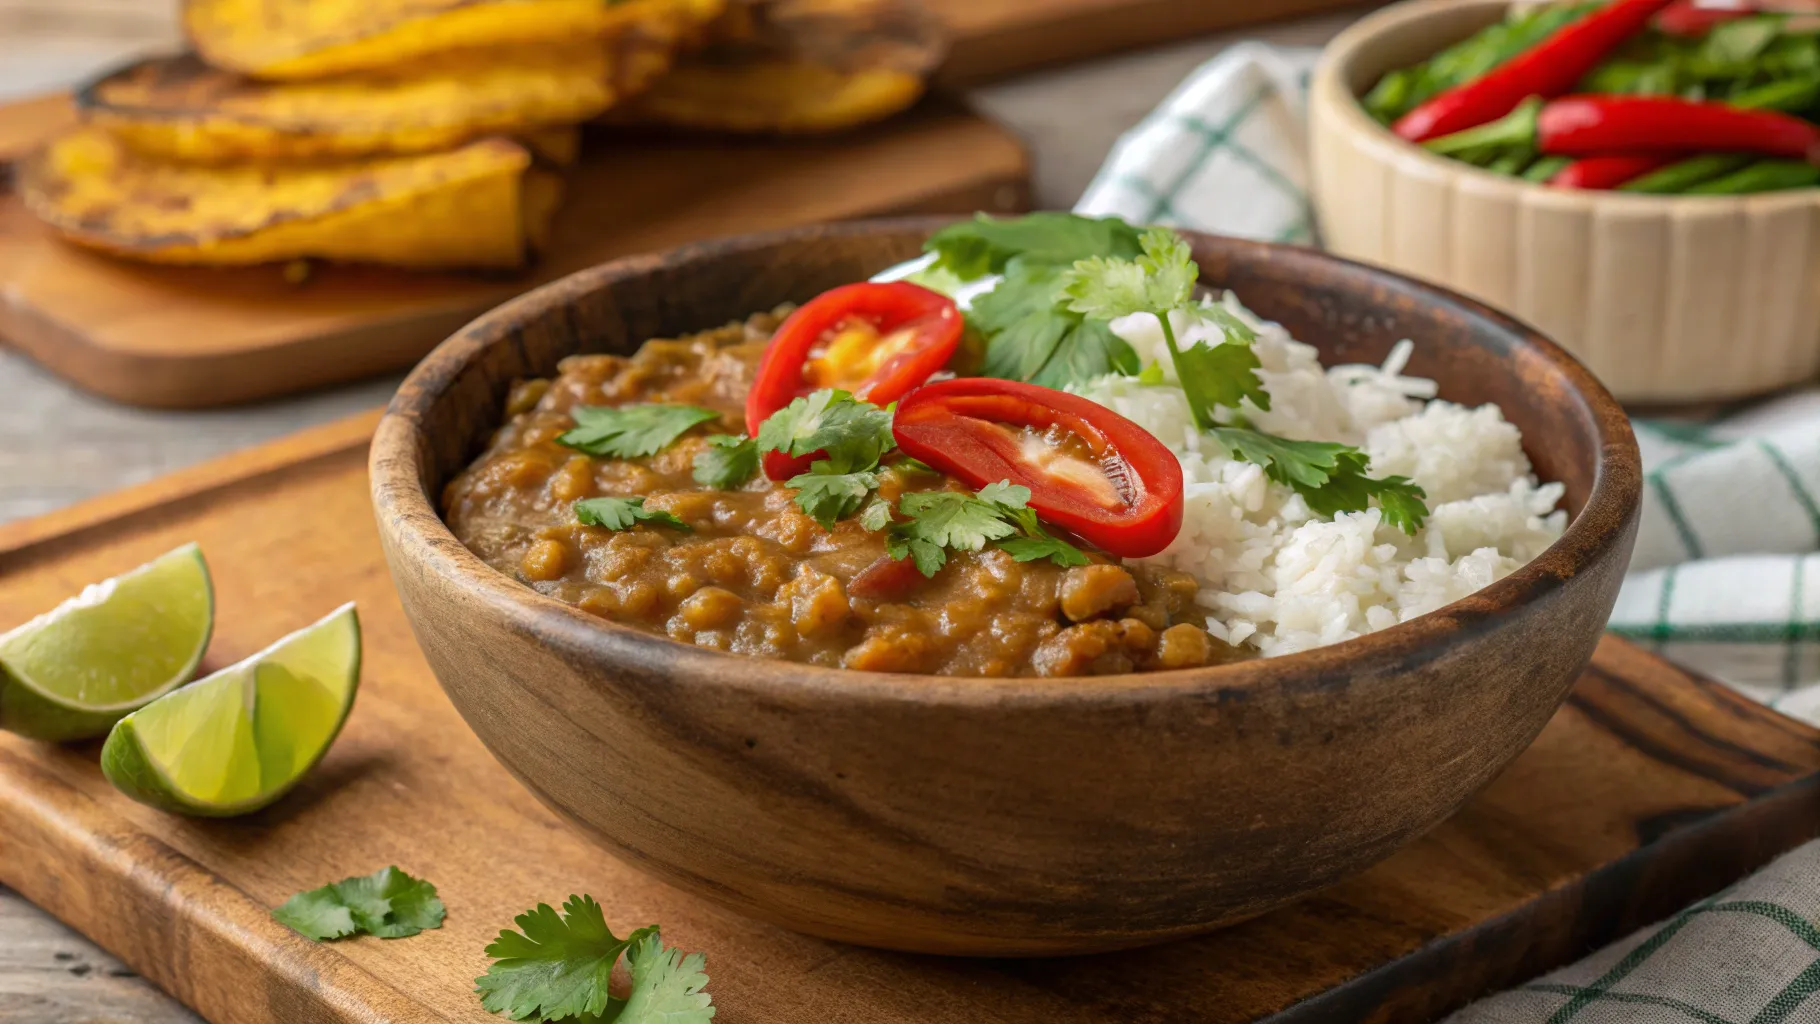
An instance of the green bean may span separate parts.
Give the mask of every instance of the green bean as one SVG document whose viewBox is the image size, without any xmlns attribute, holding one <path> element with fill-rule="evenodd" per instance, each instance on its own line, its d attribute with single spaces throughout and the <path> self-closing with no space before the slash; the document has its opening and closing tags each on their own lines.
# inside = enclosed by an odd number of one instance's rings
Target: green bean
<svg viewBox="0 0 1820 1024">
<path fill-rule="evenodd" d="M 1752 157 L 1736 154 L 1722 153 L 1700 155 L 1683 160 L 1638 177 L 1618 186 L 1621 191 L 1657 194 L 1668 194 L 1685 192 L 1694 186 L 1732 173 L 1751 163 Z"/>
<path fill-rule="evenodd" d="M 1524 147 L 1509 150 L 1485 165 L 1485 169 L 1493 173 L 1510 176 L 1520 175 L 1536 160 L 1537 154 L 1531 149 Z"/>
<path fill-rule="evenodd" d="M 1533 182 L 1546 182 L 1572 163 L 1572 159 L 1564 156 L 1548 156 L 1538 160 L 1522 173 L 1522 177 L 1526 180 Z"/>
<path fill-rule="evenodd" d="M 1809 74 L 1783 79 L 1745 89 L 1728 98 L 1725 102 L 1730 105 L 1747 108 L 1797 112 L 1810 106 L 1820 99 L 1820 75 Z"/>
<path fill-rule="evenodd" d="M 1722 195 L 1737 195 L 1807 187 L 1820 184 L 1820 168 L 1804 161 L 1776 160 L 1763 160 L 1717 179 L 1699 184 L 1687 189 L 1685 194 Z"/>
</svg>

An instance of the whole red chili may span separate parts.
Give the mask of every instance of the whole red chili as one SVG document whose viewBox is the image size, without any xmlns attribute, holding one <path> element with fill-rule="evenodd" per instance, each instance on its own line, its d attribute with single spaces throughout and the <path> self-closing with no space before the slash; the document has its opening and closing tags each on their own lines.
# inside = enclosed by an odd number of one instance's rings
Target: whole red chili
<svg viewBox="0 0 1820 1024">
<path fill-rule="evenodd" d="M 1424 145 L 1436 153 L 1453 153 L 1483 145 L 1527 146 L 1542 154 L 1580 157 L 1627 153 L 1740 152 L 1792 159 L 1812 159 L 1820 154 L 1820 127 L 1800 118 L 1770 110 L 1746 109 L 1720 102 L 1686 100 L 1667 96 L 1583 95 L 1525 104 L 1501 120 L 1430 141 Z"/>
<path fill-rule="evenodd" d="M 1595 190 L 1610 190 L 1682 159 L 1679 154 L 1612 154 L 1587 157 L 1575 161 L 1548 179 L 1548 184 L 1556 187 Z"/>
<path fill-rule="evenodd" d="M 1442 92 L 1407 113 L 1392 125 L 1397 135 L 1414 142 L 1422 142 L 1487 123 L 1508 113 L 1530 96 L 1553 97 L 1567 92 L 1619 45 L 1646 27 L 1650 19 L 1673 0 L 1614 0 L 1608 6 L 1566 26 L 1541 43 L 1474 80 Z"/>
</svg>

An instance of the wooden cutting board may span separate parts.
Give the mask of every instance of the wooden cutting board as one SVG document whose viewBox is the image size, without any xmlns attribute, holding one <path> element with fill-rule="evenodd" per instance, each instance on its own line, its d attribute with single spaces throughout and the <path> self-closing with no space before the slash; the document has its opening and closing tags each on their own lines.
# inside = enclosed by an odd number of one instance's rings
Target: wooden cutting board
<svg viewBox="0 0 1820 1024">
<path fill-rule="evenodd" d="M 0 879 L 86 934 L 216 1024 L 354 1024 L 493 1021 L 470 992 L 486 944 L 518 911 L 580 891 L 598 897 L 619 929 L 659 922 L 669 943 L 704 954 L 723 1024 L 1180 1024 L 1184 1022 L 1422 1021 L 1569 960 L 1726 884 L 1820 830 L 1820 734 L 1612 638 L 1537 743 L 1455 817 L 1378 867 L 1298 904 L 1222 933 L 1144 951 L 1069 960 L 975 961 L 889 954 L 810 939 L 732 915 L 645 877 L 596 850 L 546 812 L 483 750 L 431 678 L 392 593 L 368 507 L 364 450 L 376 416 L 367 414 L 42 518 L 0 526 L 0 627 L 11 626 L 80 589 L 191 539 L 200 542 L 215 573 L 220 621 L 205 669 L 228 664 L 352 598 L 366 627 L 363 688 L 344 735 L 309 779 L 273 809 L 234 821 L 195 821 L 167 816 L 120 798 L 98 773 L 96 744 L 59 749 L 0 734 Z M 267 911 L 295 892 L 393 863 L 437 883 L 450 911 L 446 927 L 408 940 L 313 944 L 271 921 Z"/>
</svg>

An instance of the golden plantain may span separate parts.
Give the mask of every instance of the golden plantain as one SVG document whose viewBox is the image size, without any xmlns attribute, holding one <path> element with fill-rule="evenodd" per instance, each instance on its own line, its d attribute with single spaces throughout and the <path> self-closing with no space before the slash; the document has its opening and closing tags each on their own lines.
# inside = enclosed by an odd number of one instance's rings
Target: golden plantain
<svg viewBox="0 0 1820 1024">
<path fill-rule="evenodd" d="M 708 46 L 683 58 L 647 90 L 610 114 L 613 120 L 745 133 L 800 133 L 830 131 L 882 119 L 911 106 L 924 92 L 925 78 L 944 54 L 945 44 L 936 21 L 916 0 L 735 0 L 708 30 Z"/>
<path fill-rule="evenodd" d="M 106 129 L 135 150 L 156 157 L 197 163 L 279 162 L 442 150 L 486 135 L 527 133 L 590 119 L 647 84 L 670 65 L 679 40 L 636 28 L 603 40 L 585 39 L 558 46 L 500 48 L 438 55 L 405 66 L 306 82 L 266 83 L 211 68 L 193 55 L 145 60 L 104 75 L 80 90 L 76 100 L 86 122 Z"/>
<path fill-rule="evenodd" d="M 520 45 L 561 45 L 580 39 L 604 37 L 643 24 L 694 32 L 721 13 L 726 0 L 370 0 L 184 0 L 182 13 L 185 30 L 194 48 L 210 65 L 267 79 L 306 79 L 392 66 L 451 50 Z"/>
<path fill-rule="evenodd" d="M 560 195 L 560 178 L 534 169 L 530 152 L 506 139 L 484 139 L 449 152 L 324 165 L 199 167 L 151 160 L 129 152 L 103 130 L 80 129 L 53 142 L 17 165 L 17 186 L 29 209 L 73 242 L 130 258 L 161 263 L 237 265 L 315 257 L 416 267 L 518 267 L 543 243 Z"/>
</svg>

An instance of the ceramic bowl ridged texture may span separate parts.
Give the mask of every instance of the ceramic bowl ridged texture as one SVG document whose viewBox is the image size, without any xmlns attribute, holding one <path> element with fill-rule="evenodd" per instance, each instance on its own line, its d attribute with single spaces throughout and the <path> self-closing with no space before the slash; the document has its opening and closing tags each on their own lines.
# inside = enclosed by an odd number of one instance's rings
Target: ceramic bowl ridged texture
<svg viewBox="0 0 1820 1024">
<path fill-rule="evenodd" d="M 913 255 L 941 221 L 922 219 L 839 225 L 707 243 L 585 270 L 505 304 L 444 342 L 404 382 L 377 431 L 371 463 L 375 511 L 397 590 L 431 668 L 471 728 L 532 792 L 620 858 L 700 896 L 804 932 L 876 946 L 950 954 L 1028 955 L 1101 951 L 1189 935 L 1261 913 L 1372 865 L 1446 817 L 1534 739 L 1589 659 L 1621 582 L 1638 520 L 1639 455 L 1622 412 L 1580 365 L 1521 325 L 1464 298 L 1312 251 L 1192 235 L 1204 281 L 1236 289 L 1253 308 L 1320 346 L 1327 362 L 1378 361 L 1403 337 L 1418 341 L 1411 371 L 1439 379 L 1442 394 L 1464 403 L 1498 402 L 1523 431 L 1543 478 L 1562 481 L 1575 516 L 1562 539 L 1531 564 L 1470 598 L 1388 630 L 1312 653 L 1217 667 L 1114 677 L 983 679 L 861 673 L 712 652 L 598 619 L 495 572 L 460 544 L 439 518 L 435 496 L 489 439 L 513 379 L 550 375 L 565 355 L 631 351 L 648 338 L 708 328 L 866 276 Z"/>
<path fill-rule="evenodd" d="M 1336 254 L 1384 266 L 1461 291 L 1529 322 L 1583 360 L 1620 400 L 1631 403 L 1683 403 L 1745 396 L 1810 381 L 1820 372 L 1820 188 L 1735 197 L 1661 196 L 1554 189 L 1501 176 L 1409 146 L 1371 119 L 1356 101 L 1385 71 L 1418 62 L 1505 15 L 1505 0 L 1411 0 L 1370 14 L 1332 41 L 1314 78 L 1310 100 L 1313 194 L 1326 245 Z"/>
</svg>

